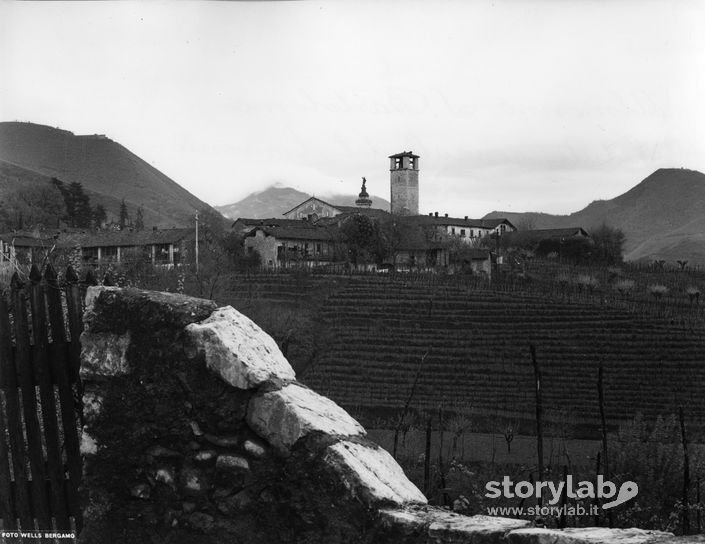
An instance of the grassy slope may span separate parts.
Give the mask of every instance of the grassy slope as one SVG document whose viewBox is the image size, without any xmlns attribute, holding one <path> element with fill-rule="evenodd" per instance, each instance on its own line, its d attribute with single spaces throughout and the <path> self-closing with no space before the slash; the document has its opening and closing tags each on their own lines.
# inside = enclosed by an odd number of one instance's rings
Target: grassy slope
<svg viewBox="0 0 705 544">
<path fill-rule="evenodd" d="M 190 224 L 193 213 L 206 205 L 172 180 L 119 144 L 109 139 L 95 136 L 76 136 L 69 132 L 34 124 L 9 122 L 0 124 L 0 159 L 10 162 L 36 174 L 58 178 L 67 183 L 78 180 L 91 195 L 93 203 L 102 202 L 110 212 L 116 214 L 120 201 L 124 198 L 132 215 L 138 206 L 143 205 L 146 225 L 168 227 Z M 94 198 L 99 193 L 102 197 Z"/>
</svg>

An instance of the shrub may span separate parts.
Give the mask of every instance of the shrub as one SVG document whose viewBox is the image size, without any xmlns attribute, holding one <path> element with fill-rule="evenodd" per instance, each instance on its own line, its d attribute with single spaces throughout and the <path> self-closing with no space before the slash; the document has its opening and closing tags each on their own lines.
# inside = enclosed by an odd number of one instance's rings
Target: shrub
<svg viewBox="0 0 705 544">
<path fill-rule="evenodd" d="M 656 299 L 660 299 L 661 298 L 668 293 L 669 289 L 665 285 L 659 284 L 652 284 L 647 287 L 647 291 Z"/>
<path fill-rule="evenodd" d="M 567 286 L 570 282 L 571 279 L 569 275 L 565 273 L 561 273 L 556 276 L 556 281 L 562 286 Z"/>
<path fill-rule="evenodd" d="M 635 284 L 634 280 L 628 279 L 624 279 L 619 281 L 614 284 L 614 289 L 616 290 L 621 294 L 626 294 L 633 290 Z"/>
<path fill-rule="evenodd" d="M 699 298 L 701 293 L 699 289 L 699 288 L 693 286 L 686 288 L 686 292 L 689 297 L 691 303 L 695 302 L 696 304 L 699 302 Z"/>
<path fill-rule="evenodd" d="M 595 277 L 585 274 L 580 274 L 576 279 L 576 283 L 580 289 L 584 287 L 591 291 L 599 286 L 599 281 Z"/>
</svg>

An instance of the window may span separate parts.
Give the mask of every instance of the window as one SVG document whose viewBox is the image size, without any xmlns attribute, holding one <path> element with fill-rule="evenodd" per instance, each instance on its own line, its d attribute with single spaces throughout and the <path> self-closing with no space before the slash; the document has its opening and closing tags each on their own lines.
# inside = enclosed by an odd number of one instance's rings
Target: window
<svg viewBox="0 0 705 544">
<path fill-rule="evenodd" d="M 461 237 L 465 237 L 466 236 L 466 232 L 465 229 L 461 229 L 460 231 L 460 235 Z"/>
<path fill-rule="evenodd" d="M 395 164 L 394 168 L 397 169 L 403 168 L 402 167 L 402 159 L 401 157 L 397 157 L 396 159 L 395 157 Z"/>
<path fill-rule="evenodd" d="M 83 260 L 89 262 L 93 261 L 97 261 L 98 257 L 98 247 L 84 247 L 82 253 Z"/>
<path fill-rule="evenodd" d="M 415 159 L 414 157 L 409 157 L 409 167 L 410 169 L 414 169 Z"/>
<path fill-rule="evenodd" d="M 169 244 L 154 244 L 154 254 L 156 262 L 169 262 Z"/>
<path fill-rule="evenodd" d="M 320 254 L 321 252 L 321 244 L 319 243 L 317 244 L 316 245 L 316 253 Z"/>
<path fill-rule="evenodd" d="M 455 227 L 451 227 L 451 234 L 454 235 L 455 235 L 456 232 Z"/>
<path fill-rule="evenodd" d="M 474 231 L 472 228 L 470 231 L 470 237 L 473 238 L 475 237 Z"/>
<path fill-rule="evenodd" d="M 105 247 L 101 248 L 101 261 L 117 261 L 118 251 L 117 245 L 110 247 Z"/>
</svg>

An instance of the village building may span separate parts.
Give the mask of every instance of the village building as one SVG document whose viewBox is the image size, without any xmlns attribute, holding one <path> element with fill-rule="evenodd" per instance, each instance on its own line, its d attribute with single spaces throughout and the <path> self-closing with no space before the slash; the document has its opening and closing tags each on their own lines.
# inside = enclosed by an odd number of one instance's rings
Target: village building
<svg viewBox="0 0 705 544">
<path fill-rule="evenodd" d="M 341 228 L 350 217 L 364 215 L 375 221 L 391 224 L 396 234 L 387 265 L 399 269 L 460 269 L 491 275 L 494 266 L 502 260 L 498 253 L 501 239 L 517 233 L 517 229 L 507 218 L 475 219 L 467 217 L 449 217 L 447 213 L 440 216 L 437 212 L 419 216 L 419 156 L 409 150 L 390 156 L 390 187 L 391 201 L 389 210 L 374 208 L 363 176 L 361 189 L 355 206 L 345 206 L 331 203 L 316 197 L 311 197 L 283 213 L 283 218 L 255 219 L 240 218 L 233 223 L 233 230 L 244 237 L 246 252 L 259 252 L 264 266 L 273 268 L 290 266 L 295 263 L 304 263 L 310 266 L 328 265 L 346 256 Z M 493 236 L 496 240 L 488 247 L 480 247 L 480 240 Z M 587 234 L 583 229 L 569 229 L 571 236 Z M 454 239 L 468 245 L 463 249 L 452 245 Z M 569 235 L 554 229 L 549 235 Z"/>
<path fill-rule="evenodd" d="M 258 225 L 251 229 L 244 239 L 244 246 L 248 255 L 255 251 L 260 255 L 262 265 L 271 268 L 287 267 L 293 265 L 318 265 L 334 261 L 338 237 L 334 229 L 300 221 L 307 224 L 294 226 L 282 225 Z"/>
<path fill-rule="evenodd" d="M 16 264 L 29 264 L 41 262 L 56 244 L 56 239 L 52 237 L 42 236 L 37 233 L 5 233 L 0 235 L 0 268 L 7 268 Z"/>
<path fill-rule="evenodd" d="M 505 241 L 508 245 L 524 246 L 537 245 L 542 242 L 547 241 L 554 241 L 559 242 L 574 239 L 588 239 L 590 236 L 588 232 L 581 227 L 570 227 L 566 228 L 542 229 L 521 230 L 521 231 L 512 231 Z"/>
<path fill-rule="evenodd" d="M 186 253 L 193 250 L 195 243 L 195 230 L 191 228 L 178 228 L 174 229 L 132 231 L 128 230 L 103 232 L 99 231 L 71 235 L 59 240 L 60 247 L 80 247 L 84 264 L 99 265 L 114 263 L 145 262 L 155 265 L 170 267 L 182 264 Z"/>
<path fill-rule="evenodd" d="M 340 205 L 332 204 L 316 197 L 311 197 L 293 208 L 283 213 L 286 220 L 307 220 L 313 222 L 319 221 L 321 219 L 336 217 L 343 214 L 360 213 L 371 216 L 379 217 L 381 215 L 388 215 L 389 212 L 376 208 L 372 208 L 372 202 L 366 189 L 366 179 L 363 177 L 362 187 L 354 206 Z"/>
<path fill-rule="evenodd" d="M 513 232 L 517 230 L 515 226 L 508 220 L 503 218 L 495 219 L 472 219 L 467 216 L 460 218 L 449 217 L 447 213 L 440 217 L 438 212 L 431 213 L 427 216 L 418 216 L 413 219 L 419 224 L 435 228 L 441 237 L 455 237 L 466 243 L 472 243 L 478 241 L 486 236 L 497 234 L 501 236 L 507 233 Z"/>
<path fill-rule="evenodd" d="M 190 228 L 135 231 L 130 230 L 114 231 L 80 231 L 74 230 L 58 231 L 52 236 L 40 236 L 35 233 L 7 233 L 0 235 L 0 267 L 40 263 L 53 251 L 78 251 L 83 264 L 94 266 L 109 264 L 144 262 L 157 266 L 172 267 L 184 263 L 186 254 L 194 251 L 195 241 L 195 230 Z"/>
</svg>

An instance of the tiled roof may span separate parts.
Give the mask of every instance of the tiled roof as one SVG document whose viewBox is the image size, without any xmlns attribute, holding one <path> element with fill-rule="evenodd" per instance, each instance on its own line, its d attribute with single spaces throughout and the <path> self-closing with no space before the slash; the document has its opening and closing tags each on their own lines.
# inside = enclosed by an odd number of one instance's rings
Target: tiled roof
<svg viewBox="0 0 705 544">
<path fill-rule="evenodd" d="M 187 238 L 195 238 L 195 229 L 189 228 L 132 231 L 128 230 L 102 232 L 102 231 L 67 234 L 61 234 L 58 241 L 60 246 L 67 247 L 79 245 L 83 247 L 122 247 L 143 246 L 155 244 L 164 244 L 177 243 Z"/>
<path fill-rule="evenodd" d="M 310 197 L 304 201 L 298 204 L 291 209 L 283 213 L 282 215 L 285 215 L 306 203 L 312 200 L 316 200 L 322 203 L 332 207 L 335 208 L 339 208 L 339 206 L 334 205 L 319 198 L 314 196 Z"/>
<path fill-rule="evenodd" d="M 273 227 L 296 226 L 301 225 L 302 220 L 298 219 L 272 218 L 257 219 L 255 218 L 239 218 L 231 225 L 234 228 L 239 225 L 243 228 L 252 228 L 260 226 Z"/>
<path fill-rule="evenodd" d="M 508 241 L 513 242 L 540 242 L 541 240 L 569 238 L 576 237 L 585 237 L 589 236 L 588 232 L 581 227 L 571 227 L 569 228 L 545 229 L 541 229 L 517 231 L 504 234 Z"/>
<path fill-rule="evenodd" d="M 420 216 L 409 217 L 409 220 L 413 221 L 421 225 L 426 225 L 445 226 L 449 225 L 456 226 L 462 226 L 470 228 L 480 228 L 493 229 L 504 223 L 514 228 L 514 226 L 506 219 L 501 218 L 495 219 L 482 219 L 460 218 L 440 216 Z"/>
<path fill-rule="evenodd" d="M 355 214 L 357 213 L 370 216 L 381 217 L 385 217 L 391 214 L 387 211 L 382 209 L 374 208 L 368 208 L 353 206 L 336 206 L 336 208 L 347 214 Z"/>
<path fill-rule="evenodd" d="M 56 241 L 54 238 L 48 237 L 38 238 L 23 234 L 5 233 L 0 235 L 0 240 L 13 245 L 16 247 L 43 247 L 50 248 L 54 245 Z"/>
<path fill-rule="evenodd" d="M 255 231 L 260 230 L 269 236 L 273 236 L 278 239 L 285 240 L 299 240 L 322 241 L 334 241 L 336 238 L 335 232 L 331 229 L 324 227 L 318 227 L 310 224 L 307 226 L 291 227 L 287 226 L 279 227 L 271 227 L 261 226 L 255 227 L 249 235 L 253 235 Z"/>
<path fill-rule="evenodd" d="M 54 236 L 44 235 L 40 237 L 26 234 L 6 233 L 0 235 L 0 239 L 8 243 L 13 243 L 17 247 L 44 247 L 49 248 L 56 244 L 56 246 L 62 248 L 78 246 L 85 247 L 111 247 L 118 246 L 125 247 L 177 243 L 186 238 L 195 238 L 195 229 L 189 228 L 134 231 L 129 230 L 117 231 L 93 231 L 89 230 L 57 231 Z"/>
</svg>

